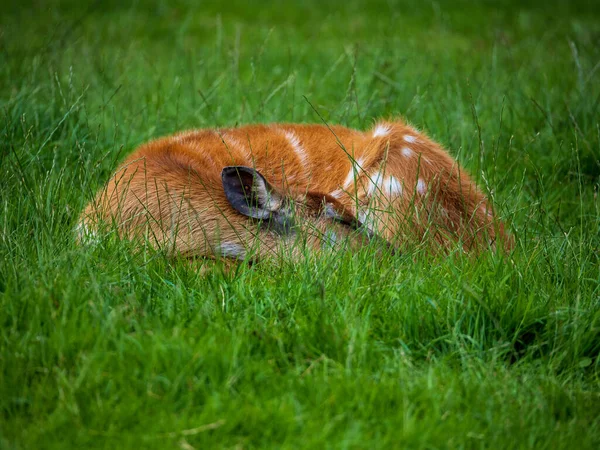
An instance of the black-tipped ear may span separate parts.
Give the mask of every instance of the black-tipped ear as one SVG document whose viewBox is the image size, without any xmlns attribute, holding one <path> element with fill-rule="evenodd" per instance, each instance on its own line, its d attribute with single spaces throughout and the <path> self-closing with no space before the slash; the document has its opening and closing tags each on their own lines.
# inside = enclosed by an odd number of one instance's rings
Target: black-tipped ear
<svg viewBox="0 0 600 450">
<path fill-rule="evenodd" d="M 227 199 L 233 208 L 240 213 L 246 216 L 259 219 L 268 219 L 272 213 L 276 211 L 281 207 L 282 201 L 281 197 L 259 172 L 251 168 L 243 166 L 230 166 L 223 168 L 221 176 L 224 190 Z"/>
</svg>

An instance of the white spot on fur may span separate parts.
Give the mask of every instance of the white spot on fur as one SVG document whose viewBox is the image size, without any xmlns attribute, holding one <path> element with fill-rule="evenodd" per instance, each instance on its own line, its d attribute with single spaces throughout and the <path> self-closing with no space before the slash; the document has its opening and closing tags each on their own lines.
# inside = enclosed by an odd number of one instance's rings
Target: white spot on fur
<svg viewBox="0 0 600 450">
<path fill-rule="evenodd" d="M 424 194 L 426 191 L 426 186 L 425 182 L 421 179 L 419 177 L 417 184 L 417 190 L 419 194 Z"/>
<path fill-rule="evenodd" d="M 417 140 L 415 136 L 407 135 L 406 135 L 403 137 L 406 142 L 413 143 Z"/>
<path fill-rule="evenodd" d="M 392 176 L 390 176 L 384 183 L 384 187 L 389 194 L 392 195 L 397 194 L 402 195 L 403 190 L 402 185 L 398 179 Z"/>
<path fill-rule="evenodd" d="M 338 189 L 338 190 L 333 191 L 328 194 L 337 199 L 340 199 L 342 197 L 343 191 L 342 191 Z"/>
<path fill-rule="evenodd" d="M 397 178 L 393 176 L 388 177 L 384 178 L 382 171 L 377 171 L 372 174 L 367 188 L 367 196 L 372 196 L 375 192 L 379 191 L 386 195 L 395 195 L 397 194 L 402 195 L 403 189 L 401 182 Z"/>
<path fill-rule="evenodd" d="M 407 147 L 405 147 L 402 149 L 402 153 L 405 157 L 409 158 L 413 156 L 414 155 L 414 151 L 411 149 Z"/>
<path fill-rule="evenodd" d="M 220 255 L 224 257 L 243 259 L 245 254 L 245 250 L 243 246 L 239 244 L 235 243 L 227 242 L 221 242 L 218 247 L 217 250 Z"/>
<path fill-rule="evenodd" d="M 389 126 L 384 124 L 378 124 L 375 129 L 373 133 L 374 138 L 387 136 L 389 134 L 390 130 Z"/>
<path fill-rule="evenodd" d="M 345 180 L 343 185 L 345 188 L 350 186 L 355 183 L 355 178 L 357 181 L 362 171 L 362 167 L 364 164 L 364 158 L 359 158 L 358 160 L 354 161 L 350 170 Z"/>
<path fill-rule="evenodd" d="M 371 175 L 371 179 L 369 180 L 369 184 L 367 189 L 367 193 L 369 196 L 374 194 L 375 192 L 381 188 L 381 184 L 383 180 L 383 176 L 381 172 L 377 171 Z"/>
<path fill-rule="evenodd" d="M 308 154 L 301 145 L 299 139 L 297 135 L 291 131 L 286 131 L 283 132 L 285 136 L 288 140 L 298 158 L 303 166 L 307 166 L 309 162 L 309 156 Z"/>
<path fill-rule="evenodd" d="M 351 168 L 344 182 L 344 187 L 349 187 L 353 182 L 355 177 L 355 173 L 354 168 Z"/>
</svg>

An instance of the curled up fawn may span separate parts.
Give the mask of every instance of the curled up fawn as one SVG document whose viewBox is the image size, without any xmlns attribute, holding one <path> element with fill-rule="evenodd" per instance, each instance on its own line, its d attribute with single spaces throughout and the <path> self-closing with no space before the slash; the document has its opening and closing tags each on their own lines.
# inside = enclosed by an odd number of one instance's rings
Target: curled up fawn
<svg viewBox="0 0 600 450">
<path fill-rule="evenodd" d="M 113 225 L 122 237 L 148 239 L 154 246 L 167 250 L 171 255 L 244 258 L 251 254 L 259 258 L 274 254 L 283 247 L 292 257 L 297 256 L 299 239 L 311 249 L 336 246 L 343 242 L 353 248 L 374 240 L 386 241 L 393 247 L 426 244 L 436 251 L 446 251 L 455 248 L 472 251 L 511 245 L 502 223 L 495 218 L 491 205 L 469 176 L 448 153 L 422 133 L 398 121 L 378 121 L 369 131 L 359 131 L 340 126 L 285 124 L 259 125 L 183 132 L 143 144 L 127 158 L 84 211 L 78 226 L 81 239 L 96 233 L 101 223 Z"/>
</svg>

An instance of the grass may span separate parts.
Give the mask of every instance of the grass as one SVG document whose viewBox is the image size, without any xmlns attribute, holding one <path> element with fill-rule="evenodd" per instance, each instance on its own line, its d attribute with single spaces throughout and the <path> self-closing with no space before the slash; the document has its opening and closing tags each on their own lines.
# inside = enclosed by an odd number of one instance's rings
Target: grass
<svg viewBox="0 0 600 450">
<path fill-rule="evenodd" d="M 600 443 L 600 121 L 600 11 L 590 2 L 357 1 L 284 3 L 267 0 L 254 7 L 245 2 L 154 2 L 19 2 L 0 9 L 0 448 L 531 448 L 597 448 Z M 92 248 L 77 247 L 72 231 L 79 212 L 127 152 L 143 141 L 186 128 L 280 121 L 337 123 L 367 129 L 375 118 L 401 114 L 449 148 L 489 194 L 517 240 L 513 253 L 433 259 L 417 251 L 376 260 L 371 249 L 291 264 L 272 262 L 226 271 L 218 264 L 206 273 L 182 261 L 172 261 L 116 241 Z"/>
</svg>

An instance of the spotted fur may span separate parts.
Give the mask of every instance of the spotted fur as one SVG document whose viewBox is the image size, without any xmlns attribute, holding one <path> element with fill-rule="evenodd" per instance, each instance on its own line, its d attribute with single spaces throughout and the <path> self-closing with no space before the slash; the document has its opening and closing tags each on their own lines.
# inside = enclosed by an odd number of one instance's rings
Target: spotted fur
<svg viewBox="0 0 600 450">
<path fill-rule="evenodd" d="M 236 215 L 224 197 L 219 177 L 225 166 L 243 166 L 255 168 L 281 193 L 302 200 L 302 194 L 319 193 L 347 214 L 369 220 L 368 228 L 398 245 L 428 242 L 435 248 L 449 249 L 459 241 L 465 250 L 481 249 L 500 241 L 507 247 L 511 245 L 502 223 L 496 219 L 492 206 L 464 169 L 438 144 L 400 120 L 377 122 L 371 129 L 364 132 L 339 126 L 284 124 L 256 125 L 210 130 L 193 130 L 149 142 L 141 146 L 127 158 L 106 186 L 84 212 L 81 229 L 90 229 L 89 222 L 94 215 L 116 222 L 126 234 L 146 227 L 162 245 L 168 241 L 181 253 L 209 254 L 220 253 L 230 257 L 232 253 L 242 253 L 257 236 L 248 230 L 247 218 Z M 150 219 L 162 225 L 157 227 L 149 226 Z M 177 238 L 168 235 L 177 227 Z M 277 236 L 266 239 L 272 244 Z"/>
</svg>

